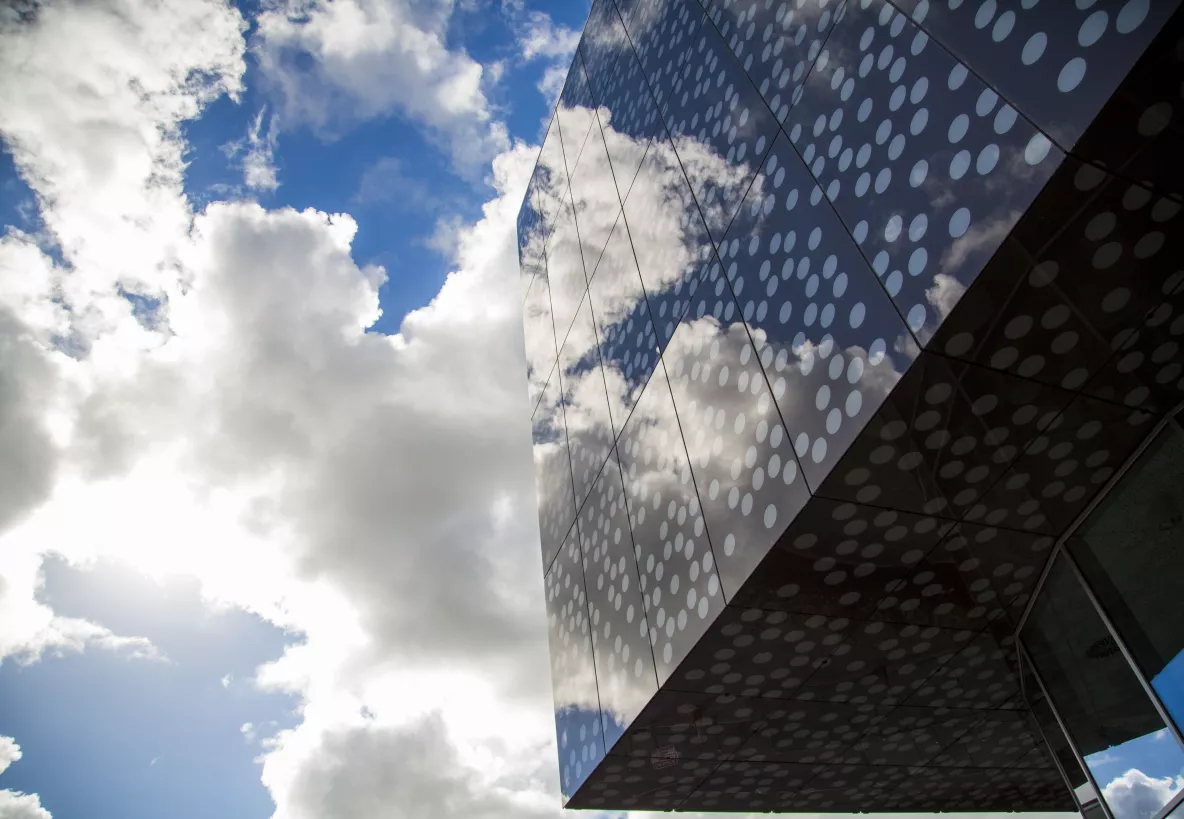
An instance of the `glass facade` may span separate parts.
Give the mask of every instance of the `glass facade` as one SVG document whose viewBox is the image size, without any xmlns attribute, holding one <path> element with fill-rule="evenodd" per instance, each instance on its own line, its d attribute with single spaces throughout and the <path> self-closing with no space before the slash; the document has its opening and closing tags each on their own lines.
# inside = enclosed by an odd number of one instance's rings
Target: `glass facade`
<svg viewBox="0 0 1184 819">
<path fill-rule="evenodd" d="M 1184 541 L 1176 530 L 1184 515 L 1184 433 L 1173 419 L 1164 425 L 1098 504 L 1069 534 L 1053 559 L 1019 634 L 1036 678 L 1024 691 L 1035 715 L 1055 708 L 1059 729 L 1044 725 L 1045 735 L 1055 751 L 1071 745 L 1090 773 L 1089 794 L 1098 794 L 1112 819 L 1149 819 L 1169 813 L 1184 796 L 1184 753 L 1177 724 L 1184 687 L 1179 676 L 1181 590 L 1184 586 Z M 1077 777 L 1067 777 L 1077 793 L 1086 787 Z"/>
<path fill-rule="evenodd" d="M 523 201 L 518 227 L 527 369 L 563 800 L 569 808 L 723 811 L 913 811 L 1074 810 L 1111 819 L 1147 819 L 1171 809 L 1184 769 L 1175 721 L 1184 714 L 1180 542 L 1184 440 L 1166 420 L 1184 398 L 1184 151 L 1184 11 L 1168 0 L 595 0 Z"/>
</svg>

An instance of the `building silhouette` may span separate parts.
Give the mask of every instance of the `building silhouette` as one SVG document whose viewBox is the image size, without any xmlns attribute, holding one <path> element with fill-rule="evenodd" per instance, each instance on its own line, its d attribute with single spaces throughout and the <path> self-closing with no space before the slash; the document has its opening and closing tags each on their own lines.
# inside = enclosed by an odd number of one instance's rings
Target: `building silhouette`
<svg viewBox="0 0 1184 819">
<path fill-rule="evenodd" d="M 1184 395 L 1184 117 L 1184 10 L 1160 0 L 595 0 L 520 212 L 518 230 L 528 375 L 562 794 L 568 808 L 722 811 L 915 811 L 1076 810 L 1110 819 L 1151 819 L 1174 811 L 1184 769 L 1184 433 L 1176 416 Z"/>
</svg>

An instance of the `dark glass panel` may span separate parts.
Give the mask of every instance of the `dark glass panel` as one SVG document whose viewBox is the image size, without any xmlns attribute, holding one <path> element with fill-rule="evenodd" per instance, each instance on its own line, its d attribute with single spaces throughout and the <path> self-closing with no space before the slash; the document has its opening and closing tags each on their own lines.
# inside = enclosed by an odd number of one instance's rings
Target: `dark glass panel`
<svg viewBox="0 0 1184 819">
<path fill-rule="evenodd" d="M 807 0 L 796 2 L 768 2 L 764 0 L 710 0 L 708 13 L 777 118 L 783 122 L 795 101 L 836 19 L 844 12 L 845 0 Z"/>
<path fill-rule="evenodd" d="M 1169 424 L 1069 540 L 1069 547 L 1098 599 L 1144 673 L 1177 723 L 1184 721 L 1184 609 L 1181 605 L 1184 571 L 1184 434 L 1175 423 Z"/>
<path fill-rule="evenodd" d="M 1166 730 L 1165 725 L 1095 609 L 1064 554 L 1056 556 L 1020 636 L 1036 669 L 1066 728 L 1101 788 L 1115 819 L 1147 819 L 1176 791 L 1175 785 L 1158 790 L 1159 805 L 1148 808 L 1146 801 L 1120 797 L 1129 789 L 1128 778 L 1154 778 L 1169 770 L 1173 775 L 1184 768 L 1184 752 Z"/>
<path fill-rule="evenodd" d="M 1099 2 L 1034 2 L 1030 0 L 991 0 L 982 3 L 933 0 L 899 0 L 898 4 L 927 29 L 931 35 L 973 67 L 977 73 L 1064 146 L 1072 147 L 1171 13 L 1177 2 L 1105 0 Z"/>
<path fill-rule="evenodd" d="M 746 328 L 735 312 L 717 317 L 708 313 L 708 299 L 715 300 L 708 287 L 699 287 L 688 315 L 679 326 L 663 354 L 697 488 L 714 548 L 725 596 L 731 599 L 768 551 L 787 523 L 795 518 L 810 496 L 799 474 L 790 438 L 782 424 Z"/>
<path fill-rule="evenodd" d="M 1184 283 L 1177 261 L 1184 250 L 1184 214 L 1179 203 L 1070 157 L 1066 160 L 979 277 L 964 310 L 956 309 L 933 337 L 931 348 L 949 355 L 1114 402 L 1162 411 L 1176 405 L 1184 389 L 1180 384 L 1179 340 L 1161 320 L 1154 328 L 1146 323 L 1162 307 L 1165 319 L 1181 308 L 1174 296 Z"/>
<path fill-rule="evenodd" d="M 533 279 L 527 292 L 523 307 L 524 337 L 527 368 L 528 396 L 530 409 L 532 416 L 542 395 L 543 388 L 554 367 L 556 356 L 556 348 L 548 281 L 545 274 Z"/>
<path fill-rule="evenodd" d="M 637 558 L 659 680 L 663 685 L 673 670 L 708 629 L 725 605 L 712 551 L 705 527 L 664 367 L 657 366 L 624 428 L 618 443 Z"/>
<path fill-rule="evenodd" d="M 570 799 L 591 774 L 605 753 L 601 730 L 601 718 L 588 617 L 587 598 L 577 533 L 573 526 L 545 580 L 557 743 L 559 756 L 561 792 L 565 801 Z"/>
<path fill-rule="evenodd" d="M 669 102 L 663 114 L 692 191 L 703 213 L 712 238 L 717 242 L 721 240 L 751 179 L 777 132 L 777 123 L 714 26 L 709 23 L 701 28 L 691 49 L 692 63 L 690 70 L 676 81 Z"/>
<path fill-rule="evenodd" d="M 811 488 L 818 487 L 909 366 L 917 346 L 890 301 L 787 138 L 781 134 L 774 143 L 719 251 L 727 281 L 712 268 L 712 285 L 726 301 L 729 286 L 752 333 L 760 358 Z"/>
<path fill-rule="evenodd" d="M 612 753 L 617 742 L 657 691 L 656 670 L 649 640 L 649 629 L 639 582 L 640 578 L 629 523 L 620 468 L 614 451 L 608 459 L 579 514 L 579 527 L 584 558 L 584 572 L 590 603 L 590 616 L 606 748 Z"/>
<path fill-rule="evenodd" d="M 1060 162 L 1063 154 L 974 74 L 884 0 L 847 4 L 845 16 L 836 24 L 805 85 L 801 101 L 792 109 L 785 123 L 787 133 L 856 240 L 911 330 L 926 344 Z"/>
<path fill-rule="evenodd" d="M 595 274 L 589 286 L 592 309 L 601 345 L 601 352 L 612 420 L 616 430 L 620 431 L 658 360 L 657 340 L 632 246 L 623 219 L 619 219 L 613 229 Z"/>
<path fill-rule="evenodd" d="M 576 512 L 567 434 L 566 434 L 558 364 L 551 372 L 532 420 L 533 452 L 543 566 L 549 568 L 574 523 Z"/>
</svg>

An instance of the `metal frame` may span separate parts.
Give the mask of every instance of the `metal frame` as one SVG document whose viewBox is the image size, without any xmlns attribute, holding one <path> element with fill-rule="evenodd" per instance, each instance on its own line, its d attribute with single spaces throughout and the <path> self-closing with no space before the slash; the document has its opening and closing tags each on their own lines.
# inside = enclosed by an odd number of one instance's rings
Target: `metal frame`
<svg viewBox="0 0 1184 819">
<path fill-rule="evenodd" d="M 1043 728 L 1033 712 L 1029 710 L 1030 721 L 1035 727 L 1051 757 L 1067 788 L 1071 793 L 1080 813 L 1083 807 L 1071 782 L 1058 756 L 1054 751 Z M 1031 668 L 1031 664 L 1026 658 L 1026 653 L 1020 645 L 1017 655 L 1020 670 L 1019 676 L 1021 695 L 1027 704 L 1028 698 L 1024 683 L 1024 672 L 1028 671 L 1034 674 Z M 1039 679 L 1036 684 L 1040 685 Z M 1045 701 L 1048 702 L 1047 695 Z"/>
<path fill-rule="evenodd" d="M 1115 819 L 1089 766 L 1077 747 L 1024 644 L 1021 633 L 1058 557 L 1063 557 L 1138 681 L 1179 748 L 1184 752 L 1184 735 L 1152 686 L 1084 575 L 1066 545 L 1067 541 L 1106 498 L 1165 429 L 1172 425 L 1184 434 L 1184 429 L 1177 419 L 1184 411 L 1184 401 L 1165 414 L 1058 539 L 1055 544 L 1017 624 L 1015 634 L 1021 668 L 1028 670 L 1039 686 L 1071 750 L 1097 795 L 1099 804 L 1107 819 Z M 1157 813 L 1155 819 L 1164 819 L 1184 802 L 1184 789 Z M 1065 781 L 1070 782 L 1054 753 L 1054 760 Z M 1069 786 L 1079 810 L 1083 807 L 1075 791 Z M 1021 693 L 1027 699 L 1022 682 L 1023 676 L 1021 672 Z M 1037 724 L 1043 739 L 1044 730 Z"/>
<path fill-rule="evenodd" d="M 1049 706 L 1071 750 L 1097 795 L 1097 800 L 1107 819 L 1115 819 L 1092 772 L 1080 752 L 1076 743 L 1067 729 L 1058 711 L 1026 649 L 1022 642 L 1018 642 L 1019 651 L 1022 657 L 1021 662 L 1025 664 L 1040 687 L 1046 702 Z M 1082 807 L 1075 791 L 1071 789 L 1075 803 Z"/>
</svg>

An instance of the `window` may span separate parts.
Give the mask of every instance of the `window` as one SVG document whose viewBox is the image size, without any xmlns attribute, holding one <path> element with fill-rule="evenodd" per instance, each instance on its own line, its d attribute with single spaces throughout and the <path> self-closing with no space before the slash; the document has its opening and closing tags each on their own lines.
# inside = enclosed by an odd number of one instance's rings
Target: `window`
<svg viewBox="0 0 1184 819">
<path fill-rule="evenodd" d="M 1148 680 L 1178 725 L 1184 721 L 1184 584 L 1184 434 L 1175 423 L 1169 423 L 1109 495 L 1074 534 L 1067 546 L 1098 600 Z"/>
<path fill-rule="evenodd" d="M 1066 556 L 1057 555 L 1021 633 L 1021 639 L 1064 726 L 1087 765 L 1115 819 L 1153 819 L 1184 785 L 1184 753 L 1170 733 L 1090 600 Z"/>
</svg>

